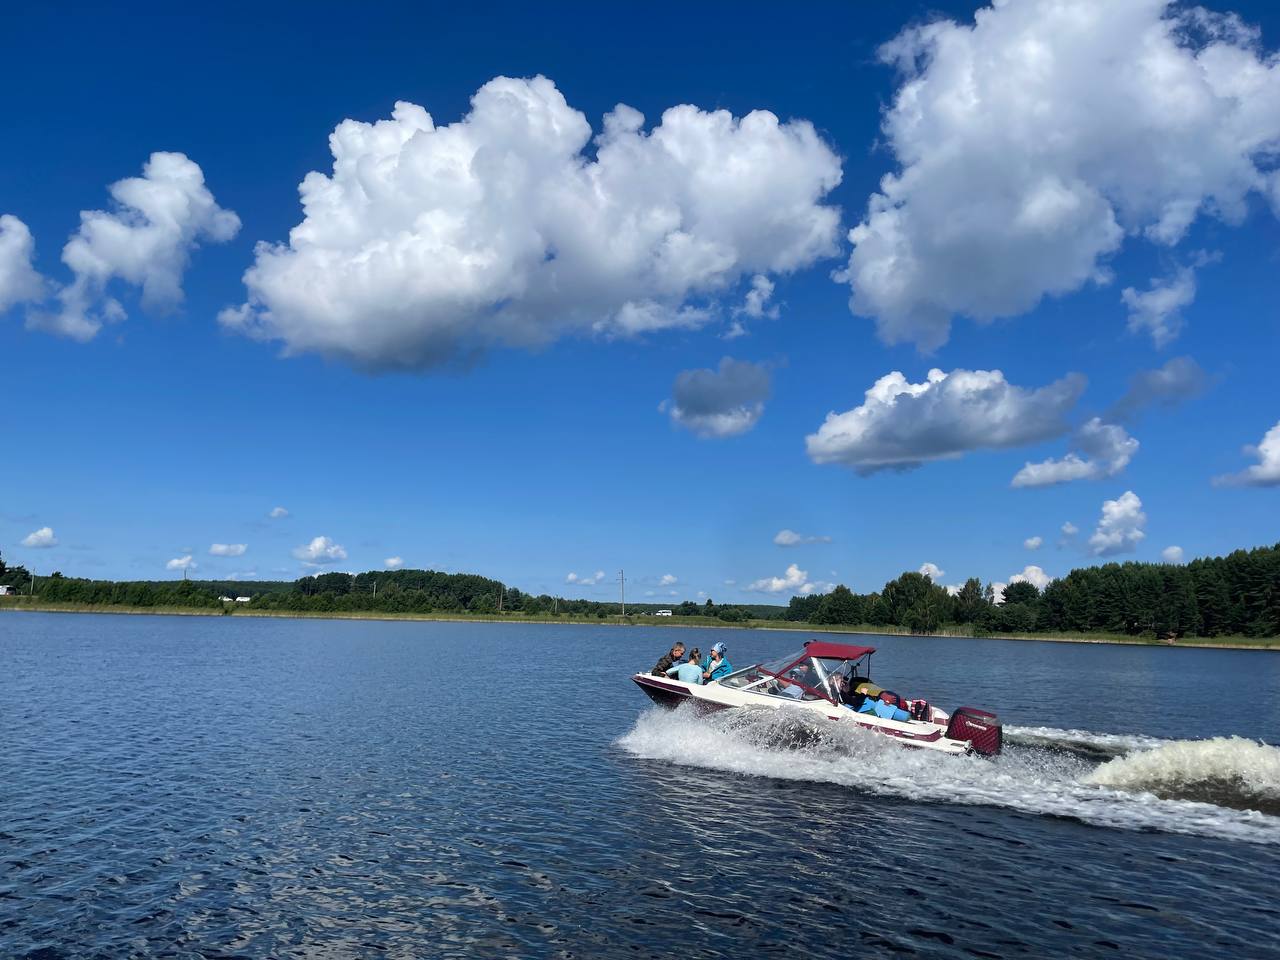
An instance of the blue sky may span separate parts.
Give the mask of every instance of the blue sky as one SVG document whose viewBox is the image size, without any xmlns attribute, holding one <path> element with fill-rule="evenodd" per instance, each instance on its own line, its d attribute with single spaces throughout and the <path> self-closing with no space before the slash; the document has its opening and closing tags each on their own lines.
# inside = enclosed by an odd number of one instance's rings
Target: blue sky
<svg viewBox="0 0 1280 960">
<path fill-rule="evenodd" d="M 203 14 L 139 5 L 130 11 L 25 9 L 9 16 L 8 83 L 0 97 L 0 209 L 34 237 L 30 257 L 0 245 L 0 378 L 9 404 L 0 492 L 0 551 L 38 571 L 113 578 L 196 576 L 294 577 L 316 569 L 379 569 L 387 562 L 484 573 L 533 591 L 612 597 L 617 569 L 626 567 L 630 597 L 776 601 L 838 581 L 867 592 L 903 570 L 934 563 L 941 583 L 1057 575 L 1083 563 L 1213 554 L 1280 540 L 1280 436 L 1263 441 L 1280 419 L 1276 285 L 1280 81 L 1270 60 L 1280 44 L 1280 17 L 1266 4 L 1233 4 L 1207 19 L 1151 0 L 1120 16 L 1083 0 L 1071 31 L 1046 21 L 1036 0 L 1014 0 L 973 20 L 978 4 L 753 6 L 565 5 L 555 12 L 501 3 L 478 13 L 372 4 L 354 18 L 340 6 L 238 6 Z M 440 129 L 463 119 L 480 89 L 495 91 L 494 123 L 481 105 L 464 132 L 475 183 L 441 185 L 442 136 L 419 137 L 402 157 L 437 172 L 382 184 L 372 134 L 361 133 L 349 181 L 334 173 L 328 137 L 342 121 L 388 121 L 397 100 L 422 106 Z M 235 211 L 238 231 L 207 211 L 158 236 L 107 192 L 160 150 L 198 166 L 213 211 Z M 335 178 L 347 206 L 311 223 L 332 245 L 265 262 L 255 243 L 284 244 L 303 218 L 297 187 L 310 170 Z M 533 142 L 579 111 L 596 137 L 619 102 L 645 115 L 611 154 L 594 140 L 551 159 Z M 674 215 L 652 244 L 606 268 L 592 256 L 633 222 Z M 1113 409 L 1144 370 L 1181 371 L 1165 399 Z M 933 367 L 947 380 L 881 405 L 864 394 L 891 372 L 922 386 Z M 716 128 L 710 111 L 771 111 L 782 126 Z M 81 231 L 80 211 L 99 211 L 136 232 L 114 237 Z M 562 199 L 585 167 L 601 174 L 580 213 Z M 1021 467 L 1051 459 L 1052 485 L 1012 486 Z M 143 299 L 141 278 L 176 280 L 183 295 Z M 1001 371 L 1002 379 L 964 388 L 955 371 Z M 747 298 L 757 275 L 773 286 L 752 317 Z M 909 68 L 904 74 L 876 53 L 891 40 Z M 872 220 L 867 204 L 884 191 L 892 218 Z M 857 410 L 814 446 L 825 417 Z M 1065 399 L 1036 392 L 1078 373 Z M 683 103 L 697 108 L 680 127 L 662 112 Z M 242 556 L 211 556 L 212 544 L 246 545 Z M 102 327 L 68 337 L 75 316 Z M 1187 84 L 1150 80 L 1162 64 Z M 82 259 L 61 252 L 80 229 Z M 812 540 L 779 547 L 783 529 Z M 470 275 L 481 250 L 496 266 Z M 527 109 L 541 127 L 501 112 Z"/>
</svg>

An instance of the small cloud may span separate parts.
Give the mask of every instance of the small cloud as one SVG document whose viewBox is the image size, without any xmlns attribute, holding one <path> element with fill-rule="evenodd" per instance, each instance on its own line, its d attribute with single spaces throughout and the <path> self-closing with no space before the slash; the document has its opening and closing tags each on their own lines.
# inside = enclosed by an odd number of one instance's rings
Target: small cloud
<svg viewBox="0 0 1280 960">
<path fill-rule="evenodd" d="M 783 547 L 791 547 L 806 544 L 831 542 L 832 537 L 823 535 L 804 535 L 788 529 L 781 529 L 772 540 L 774 544 Z"/>
<path fill-rule="evenodd" d="M 48 287 L 47 281 L 32 266 L 35 249 L 34 240 L 28 226 L 17 218 L 9 214 L 0 215 L 0 314 L 19 303 L 41 301 L 46 295 Z"/>
<path fill-rule="evenodd" d="M 405 562 L 401 556 L 394 556 L 384 559 L 384 567 L 389 570 L 394 570 L 402 568 Z"/>
<path fill-rule="evenodd" d="M 1024 540 L 1023 544 L 1025 549 L 1034 551 L 1040 548 L 1044 542 L 1041 536 L 1034 536 Z"/>
<path fill-rule="evenodd" d="M 1208 377 L 1200 366 L 1188 355 L 1171 359 L 1158 369 L 1141 371 L 1131 378 L 1128 391 L 1108 412 L 1108 419 L 1128 420 L 1144 409 L 1154 406 L 1171 408 L 1203 392 L 1208 384 Z"/>
<path fill-rule="evenodd" d="M 814 594 L 824 594 L 829 592 L 834 589 L 835 583 L 824 581 L 811 581 L 803 584 L 797 592 L 801 595 L 806 596 Z"/>
<path fill-rule="evenodd" d="M 1079 528 L 1069 521 L 1066 521 L 1061 527 L 1061 531 L 1065 537 L 1070 537 L 1074 536 L 1079 532 Z"/>
<path fill-rule="evenodd" d="M 1172 545 L 1163 550 L 1161 554 L 1163 561 L 1170 564 L 1180 564 L 1184 556 L 1184 551 L 1180 546 Z"/>
<path fill-rule="evenodd" d="M 755 319 L 776 319 L 779 315 L 779 309 L 776 304 L 769 306 L 775 290 L 775 284 L 763 275 L 757 274 L 752 278 L 750 287 L 741 306 L 735 309 L 735 315 L 743 315 Z M 741 324 L 734 320 L 734 329 L 745 332 Z"/>
<path fill-rule="evenodd" d="M 1021 572 L 1010 577 L 1009 583 L 1027 582 L 1032 584 L 1039 590 L 1043 590 L 1054 578 L 1046 574 L 1041 567 L 1034 565 L 1027 565 Z"/>
<path fill-rule="evenodd" d="M 208 553 L 213 556 L 226 557 L 239 557 L 244 555 L 247 549 L 247 544 L 227 544 L 215 543 L 210 546 Z"/>
<path fill-rule="evenodd" d="M 142 176 L 125 179 L 110 185 L 111 210 L 81 211 L 79 230 L 65 243 L 61 259 L 73 274 L 73 281 L 57 290 L 58 310 L 33 309 L 27 315 L 26 326 L 83 342 L 92 339 L 105 324 L 122 321 L 126 314 L 119 301 L 107 293 L 111 285 L 121 283 L 139 287 L 143 308 L 153 312 L 172 310 L 183 301 L 182 279 L 192 252 L 203 241 L 219 243 L 231 240 L 241 227 L 236 213 L 220 208 L 205 184 L 202 168 L 182 153 L 155 152 L 144 166 Z"/>
<path fill-rule="evenodd" d="M 269 512 L 268 517 L 272 519 L 280 519 L 287 518 L 290 514 L 286 508 L 282 506 L 276 506 Z"/>
<path fill-rule="evenodd" d="M 928 577 L 935 583 L 939 581 L 946 573 L 932 562 L 924 562 L 919 569 L 918 572 Z"/>
<path fill-rule="evenodd" d="M 1099 479 L 1114 476 L 1126 467 L 1138 450 L 1139 442 L 1118 425 L 1105 423 L 1098 417 L 1094 417 L 1081 427 L 1073 439 L 1073 444 L 1085 457 L 1069 451 L 1062 459 L 1051 458 L 1038 463 L 1026 462 L 1010 482 L 1013 487 L 1044 487 L 1084 479 Z"/>
<path fill-rule="evenodd" d="M 659 581 L 659 586 L 669 586 L 678 582 L 678 578 L 670 573 L 662 575 Z"/>
<path fill-rule="evenodd" d="M 565 583 L 583 586 L 593 586 L 602 582 L 606 576 L 603 570 L 597 570 L 594 574 L 585 576 L 580 576 L 574 572 L 570 572 L 565 579 Z"/>
<path fill-rule="evenodd" d="M 1268 430 L 1258 445 L 1248 445 L 1243 448 L 1245 454 L 1256 457 L 1259 462 L 1238 473 L 1217 477 L 1213 481 L 1216 486 L 1249 486 L 1268 487 L 1280 485 L 1280 421 L 1274 426 Z"/>
<path fill-rule="evenodd" d="M 1151 279 L 1149 289 L 1141 293 L 1132 287 L 1125 288 L 1120 297 L 1129 310 L 1128 328 L 1131 333 L 1148 332 L 1155 347 L 1162 348 L 1178 336 L 1183 326 L 1181 311 L 1194 301 L 1196 293 L 1195 270 L 1190 267 L 1182 267 L 1169 277 Z"/>
<path fill-rule="evenodd" d="M 789 565 L 782 577 L 768 577 L 757 580 L 750 584 L 746 589 L 753 592 L 780 593 L 788 590 L 797 591 L 807 582 L 807 571 L 802 570 L 794 563 Z"/>
<path fill-rule="evenodd" d="M 198 565 L 193 559 L 192 555 L 187 554 L 183 556 L 170 559 L 166 564 L 166 569 L 171 571 L 195 569 Z"/>
<path fill-rule="evenodd" d="M 1098 526 L 1087 542 L 1095 556 L 1106 556 L 1135 551 L 1138 545 L 1145 537 L 1144 528 L 1147 518 L 1142 511 L 1142 501 L 1131 491 L 1127 491 L 1117 499 L 1104 501 Z"/>
<path fill-rule="evenodd" d="M 308 543 L 295 548 L 292 552 L 294 557 L 308 566 L 324 566 L 347 559 L 347 553 L 344 547 L 336 543 L 326 536 L 318 536 Z"/>
<path fill-rule="evenodd" d="M 51 527 L 45 526 L 34 531 L 27 535 L 20 543 L 25 547 L 39 549 L 57 547 L 58 541 Z"/>
<path fill-rule="evenodd" d="M 1035 443 L 1063 434 L 1068 428 L 1066 416 L 1075 405 L 1085 386 L 1085 377 L 1074 373 L 1039 389 L 1025 389 L 1006 381 L 1001 371 L 955 369 L 949 373 L 932 368 L 923 382 L 911 384 L 900 370 L 879 378 L 867 391 L 862 405 L 846 411 L 829 413 L 817 432 L 806 437 L 807 454 L 815 464 L 842 463 L 864 476 L 882 470 L 908 470 L 932 461 L 960 458 L 968 452 L 987 449 L 1003 449 Z"/>
<path fill-rule="evenodd" d="M 770 389 L 770 374 L 765 366 L 723 357 L 717 370 L 697 369 L 683 371 L 676 377 L 671 398 L 659 405 L 659 410 L 668 413 L 672 421 L 701 437 L 721 439 L 745 433 L 753 428 L 762 416 Z"/>
</svg>

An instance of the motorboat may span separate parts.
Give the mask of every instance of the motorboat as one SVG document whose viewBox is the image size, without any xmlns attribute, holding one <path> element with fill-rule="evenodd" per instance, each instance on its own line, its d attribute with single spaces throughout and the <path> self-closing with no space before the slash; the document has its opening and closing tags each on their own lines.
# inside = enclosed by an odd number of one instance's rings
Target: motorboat
<svg viewBox="0 0 1280 960">
<path fill-rule="evenodd" d="M 672 677 L 637 672 L 631 679 L 657 704 L 673 708 L 688 702 L 699 713 L 735 708 L 750 708 L 795 711 L 837 722 L 848 723 L 893 738 L 899 745 L 957 755 L 995 756 L 1002 748 L 1002 725 L 994 713 L 972 707 L 959 707 L 949 714 L 922 699 L 906 699 L 871 682 L 870 662 L 876 648 L 810 639 L 801 651 L 773 661 L 753 664 L 706 683 L 686 683 Z"/>
</svg>

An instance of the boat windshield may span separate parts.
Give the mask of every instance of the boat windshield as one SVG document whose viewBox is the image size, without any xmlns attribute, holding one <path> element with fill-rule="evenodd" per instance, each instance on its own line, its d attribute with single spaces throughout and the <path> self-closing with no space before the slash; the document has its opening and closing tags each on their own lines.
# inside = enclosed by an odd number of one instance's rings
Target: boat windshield
<svg viewBox="0 0 1280 960">
<path fill-rule="evenodd" d="M 722 679 L 721 684 L 755 692 L 803 700 L 825 699 L 837 703 L 843 702 L 845 688 L 851 679 L 857 675 L 856 668 L 861 661 L 807 656 L 803 654 L 793 654 L 789 656 L 743 669 Z"/>
</svg>

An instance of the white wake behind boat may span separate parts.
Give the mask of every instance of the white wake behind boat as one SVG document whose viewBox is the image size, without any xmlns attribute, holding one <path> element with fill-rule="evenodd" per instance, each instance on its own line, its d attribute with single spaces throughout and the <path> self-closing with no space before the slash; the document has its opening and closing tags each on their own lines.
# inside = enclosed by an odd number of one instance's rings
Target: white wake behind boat
<svg viewBox="0 0 1280 960">
<path fill-rule="evenodd" d="M 1002 748 L 1002 726 L 995 714 L 971 707 L 960 707 L 949 714 L 920 699 L 905 699 L 870 682 L 870 659 L 876 648 L 812 640 L 799 652 L 768 663 L 758 663 L 704 684 L 687 683 L 668 676 L 638 673 L 631 679 L 660 706 L 675 707 L 687 702 L 700 712 L 734 708 L 755 708 L 794 711 L 854 725 L 890 737 L 903 746 L 957 755 L 976 754 L 993 757 Z"/>
</svg>

